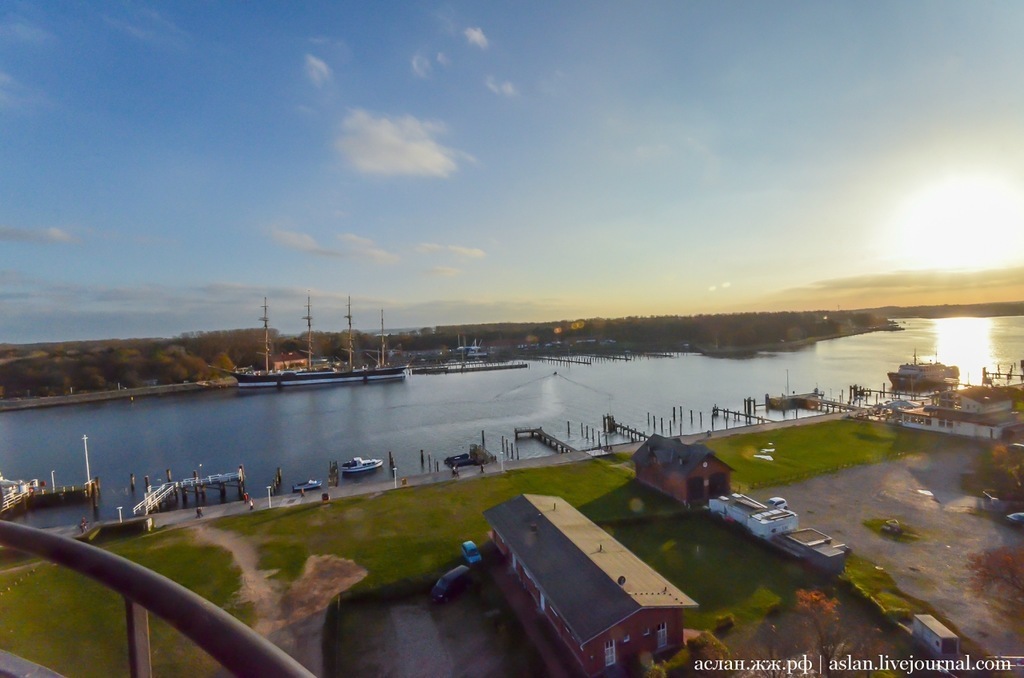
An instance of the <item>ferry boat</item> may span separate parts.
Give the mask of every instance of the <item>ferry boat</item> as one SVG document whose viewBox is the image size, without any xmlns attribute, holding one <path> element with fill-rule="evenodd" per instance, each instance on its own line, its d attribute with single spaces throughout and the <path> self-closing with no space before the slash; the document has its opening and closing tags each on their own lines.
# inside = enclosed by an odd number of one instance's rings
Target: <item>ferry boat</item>
<svg viewBox="0 0 1024 678">
<path fill-rule="evenodd" d="M 916 392 L 955 388 L 959 383 L 959 368 L 955 366 L 948 366 L 940 362 L 919 363 L 915 354 L 913 362 L 902 364 L 897 371 L 887 373 L 893 389 L 898 392 Z"/>
<path fill-rule="evenodd" d="M 376 365 L 353 369 L 353 356 L 351 303 L 349 298 L 348 311 L 348 348 L 349 358 L 346 370 L 328 366 L 321 368 L 313 368 L 312 330 L 311 325 L 312 321 L 310 301 L 307 297 L 307 314 L 303 319 L 307 320 L 308 346 L 306 367 L 302 369 L 271 370 L 269 363 L 271 348 L 269 333 L 269 320 L 265 297 L 262 317 L 265 333 L 265 370 L 240 370 L 229 373 L 236 379 L 239 388 L 280 388 L 290 386 L 357 383 L 404 380 L 406 376 L 407 365 L 393 366 L 384 364 L 387 353 L 382 311 L 381 318 L 381 342 L 380 357 Z"/>
</svg>

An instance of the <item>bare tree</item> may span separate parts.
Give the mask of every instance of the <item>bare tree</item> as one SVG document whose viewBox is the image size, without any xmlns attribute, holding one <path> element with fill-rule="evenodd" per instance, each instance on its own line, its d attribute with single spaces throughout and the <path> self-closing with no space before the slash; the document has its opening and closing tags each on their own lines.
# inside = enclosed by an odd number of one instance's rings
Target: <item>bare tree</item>
<svg viewBox="0 0 1024 678">
<path fill-rule="evenodd" d="M 1006 546 L 975 554 L 970 556 L 967 567 L 971 575 L 972 586 L 978 591 L 993 590 L 1003 594 L 1018 604 L 1024 605 L 1024 546 Z"/>
</svg>

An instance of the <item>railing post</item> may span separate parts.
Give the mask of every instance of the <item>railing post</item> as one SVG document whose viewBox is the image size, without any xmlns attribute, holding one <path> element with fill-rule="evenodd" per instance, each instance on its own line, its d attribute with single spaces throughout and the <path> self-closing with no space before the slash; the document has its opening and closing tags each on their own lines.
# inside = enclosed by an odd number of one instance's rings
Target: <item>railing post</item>
<svg viewBox="0 0 1024 678">
<path fill-rule="evenodd" d="M 134 678 L 152 678 L 148 614 L 146 608 L 125 597 L 126 617 L 130 675 Z"/>
</svg>

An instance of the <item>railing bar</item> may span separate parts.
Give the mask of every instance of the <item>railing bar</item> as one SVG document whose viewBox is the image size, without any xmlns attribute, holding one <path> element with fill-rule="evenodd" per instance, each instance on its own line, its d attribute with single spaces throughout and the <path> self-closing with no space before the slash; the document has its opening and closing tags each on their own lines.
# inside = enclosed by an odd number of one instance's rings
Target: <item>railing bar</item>
<svg viewBox="0 0 1024 678">
<path fill-rule="evenodd" d="M 310 678 L 312 674 L 288 654 L 216 605 L 169 579 L 126 559 L 94 546 L 27 526 L 0 520 L 0 545 L 33 554 L 90 577 L 106 587 L 137 603 L 166 621 L 208 653 L 223 666 L 236 675 L 258 677 L 265 676 Z"/>
<path fill-rule="evenodd" d="M 129 655 L 130 678 L 152 678 L 151 651 L 150 644 L 148 611 L 142 606 L 125 597 L 127 636 Z"/>
</svg>

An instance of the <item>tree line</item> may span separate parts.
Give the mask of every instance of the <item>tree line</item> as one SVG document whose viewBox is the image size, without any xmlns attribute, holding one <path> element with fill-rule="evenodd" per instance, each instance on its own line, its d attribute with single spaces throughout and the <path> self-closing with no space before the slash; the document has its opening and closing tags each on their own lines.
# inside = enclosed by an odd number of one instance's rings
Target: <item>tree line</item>
<svg viewBox="0 0 1024 678">
<path fill-rule="evenodd" d="M 401 351 L 443 351 L 474 342 L 501 344 L 513 352 L 517 346 L 567 345 L 588 340 L 588 351 L 614 343 L 614 350 L 703 350 L 708 352 L 771 347 L 852 333 L 884 325 L 886 317 L 868 313 L 783 312 L 718 315 L 636 317 L 612 319 L 598 318 L 540 323 L 508 323 L 449 325 L 395 333 L 388 337 L 389 348 Z M 0 346 L 0 397 L 34 397 L 209 380 L 221 377 L 237 367 L 264 367 L 264 330 L 257 328 L 188 333 L 172 339 L 134 339 Z M 341 363 L 348 361 L 348 333 L 344 332 L 313 332 L 313 354 Z M 379 352 L 380 336 L 354 331 L 352 340 L 356 366 L 374 362 Z M 271 329 L 272 352 L 307 352 L 307 334 L 285 337 Z"/>
</svg>

